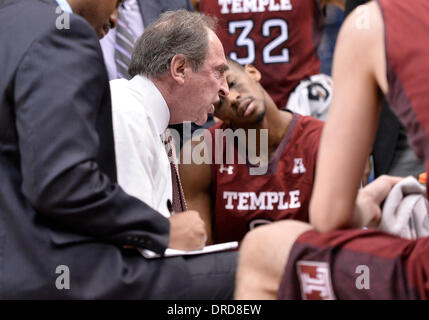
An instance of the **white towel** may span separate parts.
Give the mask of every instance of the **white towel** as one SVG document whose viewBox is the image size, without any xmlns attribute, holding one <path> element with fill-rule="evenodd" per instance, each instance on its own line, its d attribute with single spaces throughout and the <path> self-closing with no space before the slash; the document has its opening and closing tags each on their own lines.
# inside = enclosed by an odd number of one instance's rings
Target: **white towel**
<svg viewBox="0 0 429 320">
<path fill-rule="evenodd" d="M 332 78 L 330 76 L 323 74 L 318 74 L 310 77 L 310 78 L 303 80 L 299 84 L 290 95 L 286 107 L 288 109 L 299 114 L 307 116 L 311 116 L 320 120 L 326 121 L 332 98 L 333 86 Z"/>
<path fill-rule="evenodd" d="M 429 235 L 429 226 L 428 203 L 426 196 L 426 188 L 421 185 L 414 177 L 407 177 L 394 186 L 387 197 L 383 206 L 382 213 L 382 218 L 379 227 L 380 230 L 397 235 L 404 238 L 411 239 L 415 239 Z"/>
</svg>

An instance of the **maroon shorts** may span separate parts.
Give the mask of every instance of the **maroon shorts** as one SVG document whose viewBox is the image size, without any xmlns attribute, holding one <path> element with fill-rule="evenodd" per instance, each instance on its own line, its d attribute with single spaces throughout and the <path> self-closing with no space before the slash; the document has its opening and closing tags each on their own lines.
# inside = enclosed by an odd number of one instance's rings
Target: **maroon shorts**
<svg viewBox="0 0 429 320">
<path fill-rule="evenodd" d="M 312 230 L 304 233 L 297 239 L 292 248 L 280 286 L 278 294 L 278 299 L 424 299 L 429 299 L 429 237 L 423 238 L 413 241 L 404 239 L 378 231 L 370 230 L 355 230 L 343 230 L 322 234 Z"/>
</svg>

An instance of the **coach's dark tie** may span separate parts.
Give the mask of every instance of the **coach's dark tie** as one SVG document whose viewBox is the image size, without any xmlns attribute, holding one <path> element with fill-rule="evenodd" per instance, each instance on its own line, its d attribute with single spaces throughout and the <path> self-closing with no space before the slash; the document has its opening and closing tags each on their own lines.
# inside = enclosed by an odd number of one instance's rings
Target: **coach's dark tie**
<svg viewBox="0 0 429 320">
<path fill-rule="evenodd" d="M 116 29 L 115 52 L 115 61 L 117 69 L 118 77 L 127 79 L 131 78 L 128 72 L 128 68 L 130 64 L 131 60 L 132 51 L 134 46 L 135 41 L 135 37 L 131 29 L 128 25 L 124 12 L 126 9 L 121 6 L 118 10 L 118 23 Z"/>
<path fill-rule="evenodd" d="M 168 128 L 167 128 L 164 134 L 163 138 L 169 160 L 171 168 L 172 185 L 173 193 L 173 208 L 175 212 L 181 212 L 187 210 L 187 205 L 185 199 L 183 189 L 180 180 L 178 169 L 176 163 L 175 152 L 175 148 L 172 137 Z"/>
</svg>

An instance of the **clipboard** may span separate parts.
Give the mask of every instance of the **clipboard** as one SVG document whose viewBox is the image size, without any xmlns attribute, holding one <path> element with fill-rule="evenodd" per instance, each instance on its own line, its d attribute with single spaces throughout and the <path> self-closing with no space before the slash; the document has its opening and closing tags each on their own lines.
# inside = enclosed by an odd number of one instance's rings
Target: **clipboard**
<svg viewBox="0 0 429 320">
<path fill-rule="evenodd" d="M 238 248 L 238 244 L 237 240 L 232 242 L 229 242 L 212 245 L 206 246 L 201 250 L 187 251 L 179 250 L 175 249 L 167 248 L 163 255 L 158 254 L 150 250 L 146 249 L 138 249 L 141 254 L 147 259 L 161 258 L 165 258 L 178 256 L 206 254 L 216 252 L 231 250 Z"/>
</svg>

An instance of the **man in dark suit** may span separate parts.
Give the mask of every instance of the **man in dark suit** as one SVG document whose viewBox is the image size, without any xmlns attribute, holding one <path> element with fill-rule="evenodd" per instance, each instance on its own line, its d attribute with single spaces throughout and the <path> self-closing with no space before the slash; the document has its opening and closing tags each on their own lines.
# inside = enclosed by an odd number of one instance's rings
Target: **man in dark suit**
<svg viewBox="0 0 429 320">
<path fill-rule="evenodd" d="M 162 254 L 167 247 L 189 249 L 200 242 L 192 238 L 199 230 L 192 230 L 183 236 L 181 228 L 187 219 L 179 223 L 168 220 L 142 202 L 126 194 L 116 183 L 115 153 L 113 143 L 110 94 L 107 76 L 97 36 L 101 36 L 116 24 L 117 7 L 123 1 L 111 0 L 94 1 L 90 0 L 15 0 L 3 2 L 0 7 L 0 71 L 2 75 L 0 88 L 0 298 L 77 298 L 81 299 L 126 298 L 144 299 L 209 298 L 227 298 L 231 296 L 234 279 L 235 254 L 216 254 L 198 258 L 185 259 L 181 257 L 147 261 L 133 247 L 143 247 Z M 214 282 L 195 281 L 207 272 L 212 272 L 216 266 L 218 285 Z"/>
</svg>

